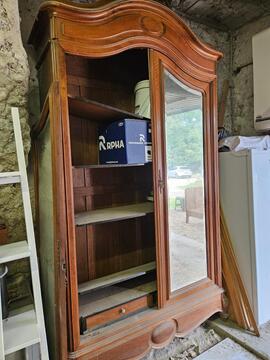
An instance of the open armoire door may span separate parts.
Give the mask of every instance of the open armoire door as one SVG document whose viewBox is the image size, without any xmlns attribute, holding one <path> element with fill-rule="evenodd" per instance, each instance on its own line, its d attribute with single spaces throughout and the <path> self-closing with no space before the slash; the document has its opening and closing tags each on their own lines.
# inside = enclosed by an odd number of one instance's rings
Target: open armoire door
<svg viewBox="0 0 270 360">
<path fill-rule="evenodd" d="M 35 152 L 35 181 L 41 270 L 44 302 L 47 309 L 47 329 L 52 359 L 140 359 L 152 348 L 161 348 L 170 342 L 174 336 L 183 336 L 222 308 L 217 162 L 216 83 L 216 63 L 221 54 L 202 44 L 178 17 L 164 6 L 149 0 L 98 2 L 93 5 L 77 5 L 65 2 L 49 1 L 42 4 L 29 41 L 36 50 L 40 92 L 41 115 L 32 132 Z"/>
</svg>

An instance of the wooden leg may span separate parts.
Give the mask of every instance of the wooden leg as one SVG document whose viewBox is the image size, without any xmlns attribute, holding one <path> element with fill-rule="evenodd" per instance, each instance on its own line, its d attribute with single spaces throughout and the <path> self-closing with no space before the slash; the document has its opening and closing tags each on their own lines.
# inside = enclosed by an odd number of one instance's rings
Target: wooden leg
<svg viewBox="0 0 270 360">
<path fill-rule="evenodd" d="M 186 222 L 188 225 L 189 221 L 189 215 L 187 211 L 186 212 Z"/>
</svg>

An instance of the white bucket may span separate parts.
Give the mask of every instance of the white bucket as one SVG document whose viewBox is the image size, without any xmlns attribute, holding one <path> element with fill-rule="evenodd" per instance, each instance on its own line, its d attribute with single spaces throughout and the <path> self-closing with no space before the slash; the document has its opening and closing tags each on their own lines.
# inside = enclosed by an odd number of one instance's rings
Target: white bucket
<svg viewBox="0 0 270 360">
<path fill-rule="evenodd" d="M 150 97 L 149 80 L 144 80 L 137 83 L 134 90 L 135 96 L 135 114 L 148 118 L 150 118 Z"/>
</svg>

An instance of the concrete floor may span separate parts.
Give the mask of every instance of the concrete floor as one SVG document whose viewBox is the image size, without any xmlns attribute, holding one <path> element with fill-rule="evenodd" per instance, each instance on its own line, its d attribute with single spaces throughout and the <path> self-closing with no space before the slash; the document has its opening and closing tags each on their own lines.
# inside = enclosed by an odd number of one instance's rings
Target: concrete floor
<svg viewBox="0 0 270 360">
<path fill-rule="evenodd" d="M 259 327 L 260 337 L 256 337 L 256 336 L 243 330 L 236 326 L 236 324 L 230 321 L 224 321 L 220 319 L 208 322 L 209 326 L 215 330 L 220 336 L 229 338 L 236 342 L 244 348 L 255 355 L 259 358 L 265 360 L 270 360 L 270 321 L 263 325 Z"/>
<path fill-rule="evenodd" d="M 232 340 L 228 338 L 221 341 L 221 342 L 202 354 L 195 358 L 198 360 L 250 360 L 258 360 L 259 358 L 246 350 L 238 344 L 236 343 Z"/>
</svg>

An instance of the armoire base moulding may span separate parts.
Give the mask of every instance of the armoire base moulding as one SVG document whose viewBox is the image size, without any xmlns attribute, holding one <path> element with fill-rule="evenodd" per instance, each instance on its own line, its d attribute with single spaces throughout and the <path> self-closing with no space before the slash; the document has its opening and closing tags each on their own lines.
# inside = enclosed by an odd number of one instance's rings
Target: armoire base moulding
<svg viewBox="0 0 270 360">
<path fill-rule="evenodd" d="M 129 319 L 123 320 L 121 324 L 110 326 L 99 334 L 98 330 L 89 335 L 82 336 L 81 349 L 75 352 L 69 353 L 69 359 L 88 360 L 139 360 L 144 356 L 152 349 L 158 349 L 163 347 L 170 343 L 174 337 L 183 337 L 185 336 L 214 314 L 222 311 L 222 301 L 221 295 L 223 291 L 214 284 L 207 284 L 199 293 L 191 294 L 174 305 L 158 310 L 147 310 L 139 314 L 133 319 Z"/>
</svg>

